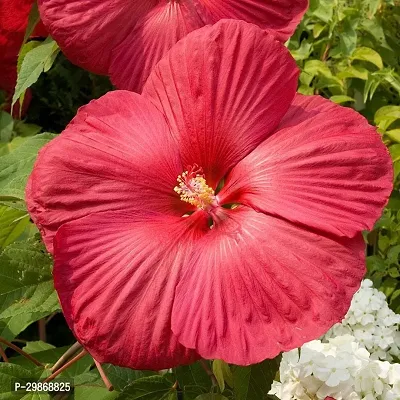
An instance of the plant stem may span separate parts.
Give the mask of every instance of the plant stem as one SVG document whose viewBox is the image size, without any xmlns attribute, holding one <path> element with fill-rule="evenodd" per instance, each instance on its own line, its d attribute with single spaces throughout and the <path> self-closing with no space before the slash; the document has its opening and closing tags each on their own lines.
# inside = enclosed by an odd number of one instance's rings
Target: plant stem
<svg viewBox="0 0 400 400">
<path fill-rule="evenodd" d="M 95 364 L 105 385 L 108 391 L 112 391 L 114 390 L 113 386 L 106 375 L 100 363 L 95 359 L 94 360 Z"/>
<path fill-rule="evenodd" d="M 22 350 L 21 349 L 5 339 L 1 337 L 0 338 L 0 343 L 2 343 L 11 348 L 23 356 L 31 361 L 36 365 L 39 366 L 44 367 L 44 365 L 36 359 Z"/>
<path fill-rule="evenodd" d="M 81 352 L 69 361 L 56 371 L 54 372 L 48 377 L 44 380 L 44 382 L 48 382 L 52 380 L 60 374 L 70 366 L 82 358 L 87 354 L 88 354 L 86 350 L 84 348 Z"/>
<path fill-rule="evenodd" d="M 9 363 L 9 361 L 6 355 L 4 350 L 3 349 L 1 345 L 0 346 L 0 357 L 4 359 L 2 360 L 7 363 L 8 361 Z"/>
<path fill-rule="evenodd" d="M 52 373 L 53 372 L 57 370 L 64 364 L 78 351 L 82 348 L 82 345 L 78 342 L 76 342 L 61 356 L 53 366 L 51 369 Z"/>
</svg>

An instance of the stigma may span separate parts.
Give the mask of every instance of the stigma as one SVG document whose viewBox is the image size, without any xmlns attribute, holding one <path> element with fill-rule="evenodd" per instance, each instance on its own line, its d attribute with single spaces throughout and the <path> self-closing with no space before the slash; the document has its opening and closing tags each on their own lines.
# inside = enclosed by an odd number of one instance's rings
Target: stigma
<svg viewBox="0 0 400 400">
<path fill-rule="evenodd" d="M 198 165 L 195 164 L 191 166 L 177 178 L 178 184 L 174 189 L 175 192 L 179 194 L 182 201 L 192 204 L 198 208 L 206 211 L 216 206 L 217 202 L 214 190 L 207 185 L 203 171 Z"/>
</svg>

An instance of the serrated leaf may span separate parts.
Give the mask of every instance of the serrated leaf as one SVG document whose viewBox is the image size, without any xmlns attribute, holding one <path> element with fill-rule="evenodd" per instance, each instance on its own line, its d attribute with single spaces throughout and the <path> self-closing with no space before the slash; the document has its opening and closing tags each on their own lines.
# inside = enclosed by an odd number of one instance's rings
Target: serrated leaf
<svg viewBox="0 0 400 400">
<path fill-rule="evenodd" d="M 116 366 L 109 364 L 103 364 L 102 366 L 107 376 L 115 389 L 121 391 L 128 385 L 134 381 L 141 378 L 154 375 L 154 373 L 150 371 L 145 371 L 135 370 L 128 368 L 124 368 Z"/>
<path fill-rule="evenodd" d="M 106 388 L 98 386 L 82 385 L 84 386 L 76 386 L 74 390 L 74 394 L 73 399 L 76 400 L 113 400 L 118 397 L 119 393 L 116 391 L 109 392 Z"/>
<path fill-rule="evenodd" d="M 380 69 L 384 68 L 383 67 L 383 62 L 381 57 L 379 53 L 372 49 L 367 47 L 358 47 L 353 53 L 351 58 L 354 60 L 358 60 L 365 61 L 369 62 L 375 65 Z"/>
<path fill-rule="evenodd" d="M 9 154 L 0 157 L 0 201 L 9 201 L 13 199 L 24 200 L 24 195 L 27 178 L 31 172 L 39 150 L 41 148 L 57 135 L 47 133 L 43 133 L 26 139 Z"/>
<path fill-rule="evenodd" d="M 54 60 L 59 51 L 59 47 L 55 41 L 49 37 L 44 42 L 27 53 L 23 59 L 20 71 L 18 75 L 15 91 L 12 100 L 12 105 L 14 105 L 20 97 L 31 86 L 37 81 L 42 72 L 44 72 L 49 69 L 49 66 Z"/>
<path fill-rule="evenodd" d="M 18 210 L 5 206 L 0 205 L 0 249 L 5 247 L 14 242 L 25 230 L 29 224 L 29 217 L 27 213 L 23 211 Z"/>
<path fill-rule="evenodd" d="M 43 372 L 43 368 L 36 367 L 29 370 L 13 364 L 9 363 L 0 363 L 0 400 L 16 400 L 23 399 L 27 394 L 26 390 L 21 390 L 15 391 L 15 387 L 16 383 L 22 384 L 22 386 L 29 382 L 37 382 L 41 377 Z"/>
<path fill-rule="evenodd" d="M 28 242 L 15 243 L 10 245 L 4 249 L 0 256 L 0 318 L 6 318 L 14 316 L 20 313 L 29 312 L 47 311 L 52 312 L 58 309 L 58 304 L 53 286 L 51 270 L 52 260 L 42 244 L 32 240 Z"/>
<path fill-rule="evenodd" d="M 213 393 L 206 393 L 208 394 L 203 394 L 195 398 L 197 399 L 194 400 L 227 400 L 229 399 L 221 394 Z"/>
<path fill-rule="evenodd" d="M 30 325 L 34 322 L 48 315 L 48 312 L 28 312 L 23 314 L 19 314 L 13 317 L 2 319 L 0 319 L 0 336 L 10 341 L 23 331 Z"/>
<path fill-rule="evenodd" d="M 177 391 L 172 387 L 171 382 L 166 379 L 162 376 L 158 375 L 153 376 L 141 378 L 135 381 L 126 387 L 123 391 L 116 399 L 120 400 L 177 400 Z"/>
<path fill-rule="evenodd" d="M 210 378 L 207 374 L 204 369 L 199 362 L 197 362 L 187 366 L 180 366 L 175 369 L 175 373 L 178 381 L 181 388 L 184 388 L 188 386 L 194 387 L 194 386 L 202 388 L 206 392 L 210 390 L 212 383 Z"/>
<path fill-rule="evenodd" d="M 267 360 L 261 363 L 247 367 L 242 367 L 238 366 L 232 367 L 233 371 L 234 387 L 235 400 L 259 400 L 265 398 L 270 390 L 273 381 L 279 368 L 280 360 L 280 356 L 272 360 Z"/>
<path fill-rule="evenodd" d="M 7 143 L 11 140 L 13 133 L 14 121 L 12 117 L 9 113 L 0 110 L 0 143 Z"/>
</svg>

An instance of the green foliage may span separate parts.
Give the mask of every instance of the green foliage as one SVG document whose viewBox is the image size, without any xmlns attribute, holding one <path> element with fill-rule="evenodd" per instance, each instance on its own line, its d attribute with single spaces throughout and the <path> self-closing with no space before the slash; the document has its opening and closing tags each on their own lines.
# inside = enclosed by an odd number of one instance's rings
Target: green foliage
<svg viewBox="0 0 400 400">
<path fill-rule="evenodd" d="M 170 381 L 164 377 L 155 375 L 151 376 L 137 379 L 127 386 L 126 386 L 122 392 L 116 399 L 120 400 L 177 400 L 177 390 L 172 386 Z"/>
<path fill-rule="evenodd" d="M 253 400 L 266 399 L 272 383 L 278 371 L 280 362 L 280 356 L 272 360 L 265 360 L 264 362 L 247 367 L 234 366 L 233 370 L 234 400 Z"/>
<path fill-rule="evenodd" d="M 372 121 L 379 107 L 398 103 L 400 87 L 399 67 L 398 60 L 400 50 L 397 27 L 400 16 L 399 7 L 393 8 L 387 0 L 311 0 L 310 8 L 288 45 L 301 69 L 299 92 L 306 94 L 320 94 L 328 98 L 342 96 L 340 103 L 349 101 L 354 108 Z"/>
<path fill-rule="evenodd" d="M 60 309 L 59 308 L 58 298 L 53 286 L 51 271 L 52 260 L 45 250 L 43 245 L 34 239 L 28 240 L 30 241 L 11 244 L 4 249 L 0 256 L 0 322 L 5 325 L 0 335 L 8 339 L 12 339 L 30 324 Z M 12 323 L 12 330 L 10 327 L 10 320 Z"/>
<path fill-rule="evenodd" d="M 28 43 L 24 46 L 28 46 L 28 50 L 21 49 L 20 60 L 22 55 L 23 59 L 20 63 L 20 69 L 15 90 L 12 101 L 13 106 L 19 99 L 21 104 L 23 103 L 23 98 L 25 91 L 35 83 L 43 72 L 47 72 L 51 67 L 59 52 L 59 48 L 56 42 L 49 37 L 42 43 L 32 48 L 32 44 Z"/>
<path fill-rule="evenodd" d="M 42 134 L 29 137 L 24 140 L 18 140 L 18 145 L 10 153 L 0 157 L 0 201 L 4 202 L 23 201 L 27 179 L 32 170 L 39 149 L 56 136 L 55 135 L 47 133 Z"/>
</svg>

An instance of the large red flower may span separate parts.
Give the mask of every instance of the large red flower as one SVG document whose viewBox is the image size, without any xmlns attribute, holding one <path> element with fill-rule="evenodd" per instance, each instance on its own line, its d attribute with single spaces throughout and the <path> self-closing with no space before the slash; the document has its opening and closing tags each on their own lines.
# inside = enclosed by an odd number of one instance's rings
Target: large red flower
<svg viewBox="0 0 400 400">
<path fill-rule="evenodd" d="M 34 0 L 0 0 L 0 90 L 5 91 L 10 102 L 16 84 L 17 74 L 17 66 L 18 54 L 20 50 L 28 23 L 28 17 Z M 40 22 L 34 31 L 34 36 L 47 36 L 46 30 Z M 29 92 L 25 102 L 25 108 L 28 104 L 30 95 Z"/>
<path fill-rule="evenodd" d="M 81 67 L 97 73 L 110 75 L 112 81 L 118 88 L 131 90 L 140 92 L 153 67 L 175 43 L 192 31 L 225 18 L 238 19 L 253 23 L 272 32 L 282 41 L 288 40 L 308 7 L 308 0 L 101 0 L 38 0 L 42 18 L 50 33 L 70 60 Z"/>
<path fill-rule="evenodd" d="M 292 349 L 318 337 L 343 318 L 365 272 L 364 245 L 360 230 L 371 228 L 386 203 L 391 190 L 392 172 L 390 157 L 374 128 L 360 115 L 320 97 L 295 95 L 298 70 L 285 47 L 255 25 L 226 20 L 192 33 L 177 44 L 154 69 L 141 95 L 125 91 L 112 92 L 82 108 L 66 130 L 41 151 L 27 188 L 27 202 L 32 217 L 41 230 L 48 249 L 55 255 L 54 279 L 65 316 L 79 341 L 100 361 L 136 368 L 157 369 L 190 362 L 199 357 L 223 359 L 236 364 L 251 364 Z"/>
</svg>

